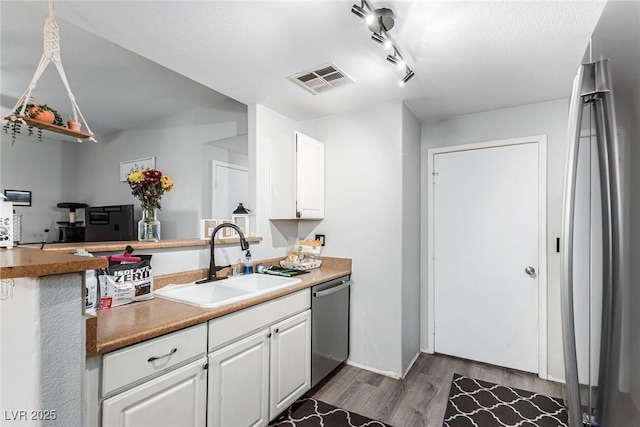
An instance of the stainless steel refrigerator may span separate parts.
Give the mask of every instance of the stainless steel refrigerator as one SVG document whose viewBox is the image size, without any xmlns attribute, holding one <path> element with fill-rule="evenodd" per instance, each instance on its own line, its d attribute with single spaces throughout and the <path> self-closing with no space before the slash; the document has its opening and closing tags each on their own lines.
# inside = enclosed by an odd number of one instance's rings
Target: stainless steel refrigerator
<svg viewBox="0 0 640 427">
<path fill-rule="evenodd" d="M 586 425 L 613 427 L 640 426 L 640 3 L 635 1 L 608 1 L 593 33 L 583 62 L 574 81 L 569 114 L 568 150 L 564 189 L 561 258 L 561 286 L 562 320 L 566 383 L 565 400 L 569 413 L 569 423 L 572 427 Z"/>
</svg>

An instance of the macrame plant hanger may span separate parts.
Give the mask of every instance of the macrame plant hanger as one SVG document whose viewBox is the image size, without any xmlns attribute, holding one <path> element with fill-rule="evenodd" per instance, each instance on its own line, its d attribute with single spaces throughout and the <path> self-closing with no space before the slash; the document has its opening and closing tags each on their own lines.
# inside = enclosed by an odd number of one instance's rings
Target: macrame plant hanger
<svg viewBox="0 0 640 427">
<path fill-rule="evenodd" d="M 49 0 L 49 15 L 45 22 L 44 31 L 44 51 L 31 81 L 23 94 L 11 111 L 10 121 L 18 121 L 26 125 L 26 122 L 21 118 L 16 116 L 15 113 L 21 105 L 19 112 L 19 116 L 25 116 L 26 104 L 32 99 L 31 94 L 43 72 L 44 72 L 49 63 L 53 62 L 67 91 L 71 103 L 74 121 L 78 121 L 78 116 L 80 117 L 88 131 L 90 141 L 97 142 L 78 106 L 68 83 L 61 60 L 60 53 L 60 43 L 59 28 L 54 15 L 54 0 Z M 82 138 L 78 137 L 78 142 L 82 142 Z"/>
</svg>

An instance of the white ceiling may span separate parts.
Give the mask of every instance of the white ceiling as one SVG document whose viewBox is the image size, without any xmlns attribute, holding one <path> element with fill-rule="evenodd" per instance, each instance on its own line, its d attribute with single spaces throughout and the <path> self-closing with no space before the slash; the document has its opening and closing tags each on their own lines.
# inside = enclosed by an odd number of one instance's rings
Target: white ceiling
<svg viewBox="0 0 640 427">
<path fill-rule="evenodd" d="M 371 2 L 375 7 L 388 6 L 398 14 L 391 33 L 416 76 L 401 88 L 397 83 L 402 74 L 384 59 L 388 51 L 370 39 L 371 34 L 363 21 L 350 12 L 353 1 L 57 1 L 56 14 L 60 25 L 62 60 L 75 96 L 88 121 L 106 132 L 134 125 L 136 121 L 190 107 L 225 102 L 225 97 L 205 88 L 210 88 L 245 104 L 259 103 L 299 121 L 357 110 L 403 99 L 420 121 L 568 97 L 575 72 L 605 3 L 601 1 L 415 1 Z M 42 52 L 42 29 L 47 12 L 46 1 L 0 2 L 2 18 L 2 104 L 22 94 Z M 287 80 L 288 76 L 333 61 L 357 83 L 315 96 Z M 58 76 L 50 66 L 51 79 L 40 81 L 36 97 L 51 104 L 59 90 L 51 85 Z"/>
</svg>

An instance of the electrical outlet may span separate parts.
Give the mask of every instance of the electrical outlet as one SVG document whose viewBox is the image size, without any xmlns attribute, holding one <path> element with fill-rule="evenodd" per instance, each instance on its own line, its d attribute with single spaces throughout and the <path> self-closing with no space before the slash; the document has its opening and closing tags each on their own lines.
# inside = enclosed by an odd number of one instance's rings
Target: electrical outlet
<svg viewBox="0 0 640 427">
<path fill-rule="evenodd" d="M 325 246 L 325 235 L 323 234 L 316 234 L 315 236 L 315 240 L 320 240 L 322 242 L 322 246 Z"/>
</svg>

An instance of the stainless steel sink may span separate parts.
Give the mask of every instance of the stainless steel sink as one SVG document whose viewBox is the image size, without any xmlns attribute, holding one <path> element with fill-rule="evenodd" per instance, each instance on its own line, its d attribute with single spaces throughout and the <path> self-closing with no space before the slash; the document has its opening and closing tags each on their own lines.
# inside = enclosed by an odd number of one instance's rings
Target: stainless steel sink
<svg viewBox="0 0 640 427">
<path fill-rule="evenodd" d="M 240 301 L 300 283 L 301 279 L 259 274 L 250 274 L 206 283 L 170 284 L 154 292 L 155 296 L 200 307 L 213 308 Z"/>
</svg>

